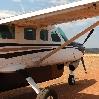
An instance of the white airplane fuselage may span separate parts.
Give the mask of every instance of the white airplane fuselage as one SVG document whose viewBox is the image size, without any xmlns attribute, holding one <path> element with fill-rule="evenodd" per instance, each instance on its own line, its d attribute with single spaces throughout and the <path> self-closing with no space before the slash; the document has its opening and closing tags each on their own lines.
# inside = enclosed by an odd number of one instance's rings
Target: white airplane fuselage
<svg viewBox="0 0 99 99">
<path fill-rule="evenodd" d="M 86 29 L 80 33 L 69 40 L 67 39 L 66 34 L 60 28 L 56 28 L 51 25 L 53 25 L 80 19 L 84 19 L 98 15 L 99 7 L 99 0 L 94 0 L 90 2 L 85 2 L 81 1 L 77 3 L 77 2 L 70 4 L 58 6 L 46 9 L 33 12 L 20 15 L 3 19 L 0 20 L 0 92 L 22 87 L 26 86 L 30 84 L 34 90 L 38 95 L 37 94 L 37 99 L 39 99 L 43 96 L 45 97 L 49 94 L 51 94 L 47 91 L 40 91 L 40 90 L 36 85 L 36 83 L 38 83 L 50 80 L 61 77 L 63 74 L 64 70 L 64 66 L 68 66 L 70 71 L 68 82 L 71 86 L 75 84 L 75 78 L 73 72 L 77 67 L 81 59 L 85 71 L 86 73 L 86 70 L 83 57 L 85 48 L 83 46 L 84 44 L 93 32 L 94 30 L 93 28 L 97 26 L 99 22 L 96 23 Z M 86 32 L 90 31 L 90 29 L 92 29 L 90 33 L 85 40 L 83 44 L 72 42 L 75 40 L 85 33 Z M 50 93 L 53 94 L 53 92 Z M 41 93 L 44 92 L 43 94 Z"/>
<path fill-rule="evenodd" d="M 64 32 L 59 28 L 57 29 L 60 31 L 54 30 L 53 31 L 52 27 L 48 27 L 43 29 L 41 28 L 34 30 L 33 31 L 33 27 L 19 27 L 15 26 L 12 27 L 9 26 L 3 25 L 0 26 L 1 28 L 5 28 L 5 30 L 0 29 L 2 30 L 0 30 L 2 34 L 1 33 L 0 46 L 0 72 L 3 73 L 14 72 L 18 70 L 27 68 L 38 67 L 52 65 L 62 64 L 75 61 L 80 59 L 83 55 L 82 51 L 79 50 L 78 47 L 73 44 L 70 45 L 65 47 L 56 53 L 44 60 L 38 64 L 37 63 L 38 59 L 39 60 L 52 51 L 60 46 L 64 43 L 64 41 L 68 40 L 65 36 Z M 15 31 L 15 35 L 14 39 L 9 39 L 11 38 L 11 34 L 3 34 L 8 32 L 5 32 L 6 29 L 6 31 L 10 32 L 9 31 L 8 27 L 12 28 L 13 31 L 14 29 Z M 31 37 L 31 35 L 33 36 L 35 37 Z M 33 35 L 31 34 L 34 33 Z M 25 34 L 26 33 L 28 34 Z"/>
<path fill-rule="evenodd" d="M 34 47 L 34 49 L 24 50 L 24 53 L 23 53 L 23 49 L 21 52 L 20 50 L 16 52 L 10 51 L 9 57 L 8 55 L 6 59 L 4 58 L 0 58 L 0 72 L 4 72 L 4 73 L 8 72 L 12 72 L 17 70 L 22 69 L 34 67 L 47 66 L 49 65 L 62 64 L 75 61 L 81 59 L 79 58 L 83 57 L 83 53 L 80 51 L 79 51 L 77 47 L 69 46 L 68 46 L 63 49 L 62 49 L 58 52 L 54 54 L 48 58 L 44 60 L 44 61 L 39 64 L 36 64 L 36 60 L 37 62 L 38 60 L 46 55 L 54 49 L 56 48 L 54 46 L 54 48 L 49 46 L 48 49 L 46 46 L 45 48 L 41 47 L 40 48 L 39 50 L 38 47 Z M 4 55 L 6 58 L 6 55 L 9 53 L 0 52 L 1 56 Z M 20 56 L 19 54 L 19 56 L 13 53 L 22 53 L 24 54 L 22 55 Z M 27 54 L 27 53 L 31 53 L 30 52 L 34 54 Z M 10 48 L 8 49 L 12 49 L 14 48 Z M 19 50 L 21 48 L 20 46 Z M 16 46 L 15 48 L 17 48 Z M 32 48 L 31 46 L 30 48 Z M 26 55 L 25 54 L 26 51 Z M 12 59 L 11 57 L 12 55 Z"/>
</svg>

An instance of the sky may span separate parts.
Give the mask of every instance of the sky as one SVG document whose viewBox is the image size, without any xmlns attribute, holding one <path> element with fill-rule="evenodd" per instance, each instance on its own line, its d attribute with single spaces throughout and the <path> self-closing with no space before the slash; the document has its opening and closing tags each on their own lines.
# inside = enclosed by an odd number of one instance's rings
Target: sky
<svg viewBox="0 0 99 99">
<path fill-rule="evenodd" d="M 0 10 L 5 12 L 8 11 L 9 11 L 9 14 L 14 13 L 16 11 L 18 13 L 20 13 L 21 11 L 21 13 L 25 11 L 26 12 L 33 11 L 46 8 L 53 6 L 59 5 L 72 2 L 76 1 L 80 1 L 78 0 L 1 0 L 0 3 Z"/>
<path fill-rule="evenodd" d="M 73 2 L 79 1 L 81 0 L 1 0 L 0 3 L 0 17 L 6 17 L 21 14 L 19 13 L 24 13 L 32 11 L 34 11 L 50 7 L 59 5 Z M 80 20 L 67 23 L 65 23 L 58 25 L 58 26 L 62 28 L 62 29 L 66 34 L 67 37 L 70 38 L 72 37 L 83 30 L 84 29 L 89 26 L 93 23 L 97 21 L 98 19 L 99 21 L 99 17 L 94 17 L 96 18 L 93 18 L 85 20 Z M 97 27 L 92 35 L 85 44 L 84 46 L 88 48 L 99 48 L 99 43 L 98 45 L 99 39 L 99 28 Z M 83 42 L 86 37 L 86 35 L 77 40 L 77 42 L 83 43 Z"/>
</svg>

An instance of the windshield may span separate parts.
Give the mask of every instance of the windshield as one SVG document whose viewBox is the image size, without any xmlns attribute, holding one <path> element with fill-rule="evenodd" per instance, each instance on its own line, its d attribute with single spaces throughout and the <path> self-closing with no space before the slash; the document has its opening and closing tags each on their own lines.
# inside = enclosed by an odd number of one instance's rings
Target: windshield
<svg viewBox="0 0 99 99">
<path fill-rule="evenodd" d="M 53 31 L 51 33 L 52 41 L 57 42 L 61 42 L 61 41 L 60 37 L 62 37 L 65 42 L 68 40 L 68 39 L 65 34 L 62 30 L 62 29 L 58 27 L 59 28 L 57 28 Z M 60 35 L 61 36 L 59 36 L 59 35 Z"/>
<path fill-rule="evenodd" d="M 51 35 L 52 41 L 57 42 L 61 42 L 61 40 L 56 31 L 55 32 L 51 32 Z"/>
<path fill-rule="evenodd" d="M 68 39 L 65 34 L 62 30 L 62 29 L 58 27 L 58 29 L 57 27 L 58 32 L 64 40 L 66 42 Z"/>
</svg>

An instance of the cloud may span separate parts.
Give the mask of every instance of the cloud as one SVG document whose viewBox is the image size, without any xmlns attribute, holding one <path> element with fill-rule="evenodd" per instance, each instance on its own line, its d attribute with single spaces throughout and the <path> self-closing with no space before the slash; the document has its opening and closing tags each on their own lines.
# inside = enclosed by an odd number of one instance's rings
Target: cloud
<svg viewBox="0 0 99 99">
<path fill-rule="evenodd" d="M 11 0 L 14 2 L 21 2 L 23 0 Z"/>
<path fill-rule="evenodd" d="M 7 10 L 0 10 L 0 18 L 4 18 L 16 15 L 16 12 Z"/>
<path fill-rule="evenodd" d="M 50 4 L 51 3 L 55 5 L 68 3 L 68 0 L 50 0 Z"/>
<path fill-rule="evenodd" d="M 54 5 L 59 5 L 68 3 L 80 1 L 81 0 L 50 0 L 49 2 L 53 4 Z"/>
<path fill-rule="evenodd" d="M 45 4 L 44 3 L 55 5 L 59 5 L 69 3 L 77 1 L 81 1 L 79 0 L 48 0 L 50 1 L 42 0 L 27 0 L 30 2 L 35 3 L 36 2 Z"/>
<path fill-rule="evenodd" d="M 36 1 L 34 0 L 28 0 L 28 1 L 33 3 L 34 2 Z M 41 0 L 39 0 L 39 1 L 40 1 Z"/>
</svg>

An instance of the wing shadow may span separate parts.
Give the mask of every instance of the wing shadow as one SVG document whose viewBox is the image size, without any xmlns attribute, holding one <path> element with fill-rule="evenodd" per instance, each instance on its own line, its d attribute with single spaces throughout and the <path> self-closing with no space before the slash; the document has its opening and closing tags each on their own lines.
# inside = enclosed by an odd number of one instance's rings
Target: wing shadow
<svg viewBox="0 0 99 99">
<path fill-rule="evenodd" d="M 90 94 L 80 93 L 78 93 L 86 88 L 89 88 L 87 87 L 91 86 L 97 82 L 95 79 L 92 79 L 88 80 L 84 79 L 84 80 L 77 81 L 76 84 L 77 85 L 71 86 L 66 83 L 55 85 L 51 85 L 50 87 L 54 88 L 56 91 L 59 97 L 59 99 L 99 99 L 99 95 Z M 31 87 L 25 87 L 27 88 L 23 88 L 16 90 L 16 88 L 12 94 L 10 90 L 9 94 L 8 92 L 8 95 L 3 95 L 5 94 L 1 95 L 0 94 L 0 99 L 2 98 L 3 99 L 36 99 L 36 95 Z M 17 94 L 15 95 L 11 95 L 13 94 Z M 19 92 L 19 96 L 18 94 Z"/>
</svg>

